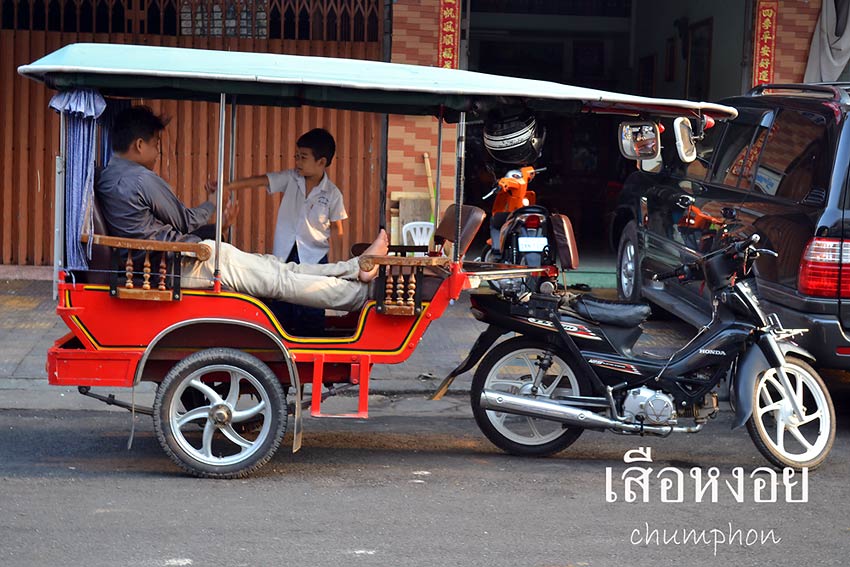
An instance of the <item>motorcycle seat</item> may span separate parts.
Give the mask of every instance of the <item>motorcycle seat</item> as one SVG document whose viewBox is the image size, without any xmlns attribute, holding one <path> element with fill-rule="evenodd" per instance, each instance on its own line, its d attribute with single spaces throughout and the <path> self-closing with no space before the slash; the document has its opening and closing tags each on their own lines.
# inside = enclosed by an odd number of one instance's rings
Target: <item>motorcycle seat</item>
<svg viewBox="0 0 850 567">
<path fill-rule="evenodd" d="M 642 303 L 636 303 L 607 300 L 588 295 L 579 295 L 569 302 L 570 307 L 581 317 L 595 322 L 622 327 L 635 327 L 641 324 L 649 317 L 651 310 L 649 305 Z"/>
<path fill-rule="evenodd" d="M 510 219 L 524 214 L 538 214 L 548 216 L 549 212 L 545 207 L 538 205 L 529 205 L 517 209 L 510 213 Z"/>
</svg>

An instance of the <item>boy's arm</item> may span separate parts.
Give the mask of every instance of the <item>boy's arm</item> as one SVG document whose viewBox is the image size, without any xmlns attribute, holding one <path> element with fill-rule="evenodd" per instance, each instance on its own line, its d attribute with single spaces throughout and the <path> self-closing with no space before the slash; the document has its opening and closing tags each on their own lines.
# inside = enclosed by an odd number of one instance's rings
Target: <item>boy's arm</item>
<svg viewBox="0 0 850 567">
<path fill-rule="evenodd" d="M 344 234 L 342 220 L 331 221 L 331 238 L 341 238 Z"/>
<path fill-rule="evenodd" d="M 266 174 L 235 180 L 224 185 L 227 190 L 236 190 L 248 188 L 261 187 L 268 190 L 269 184 L 269 178 Z"/>
</svg>

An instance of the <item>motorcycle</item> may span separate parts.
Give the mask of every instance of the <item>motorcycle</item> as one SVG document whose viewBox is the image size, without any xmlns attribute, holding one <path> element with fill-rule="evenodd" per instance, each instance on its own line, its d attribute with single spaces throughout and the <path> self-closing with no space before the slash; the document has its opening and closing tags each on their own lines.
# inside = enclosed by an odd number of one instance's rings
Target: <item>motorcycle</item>
<svg viewBox="0 0 850 567">
<path fill-rule="evenodd" d="M 758 235 L 736 241 L 692 263 L 654 277 L 660 282 L 673 279 L 681 283 L 701 279 L 713 295 L 713 319 L 669 358 L 635 354 L 633 347 L 643 332 L 640 325 L 650 315 L 649 305 L 612 302 L 585 296 L 559 296 L 550 284 L 544 293 L 507 294 L 485 289 L 471 296 L 473 315 L 490 325 L 477 340 L 466 360 L 451 374 L 455 376 L 472 368 L 483 357 L 472 382 L 471 400 L 476 422 L 490 441 L 510 454 L 542 456 L 561 451 L 574 443 L 585 429 L 640 435 L 667 436 L 674 433 L 697 433 L 719 411 L 717 391 L 722 380 L 728 379 L 736 429 L 745 425 L 759 452 L 775 466 L 812 469 L 823 463 L 832 447 L 836 431 L 834 406 L 822 379 L 812 367 L 813 357 L 790 339 L 807 329 L 784 329 L 776 315 L 763 312 L 751 275 L 752 262 L 760 255 L 777 253 L 757 248 Z M 498 338 L 507 332 L 518 334 L 490 349 Z"/>
<path fill-rule="evenodd" d="M 496 195 L 491 212 L 490 230 L 491 236 L 481 256 L 485 262 L 500 263 L 538 267 L 546 265 L 554 265 L 555 260 L 549 238 L 549 214 L 546 208 L 536 205 L 536 193 L 527 188 L 536 175 L 547 168 L 534 169 L 531 165 L 520 169 L 508 171 L 498 182 L 491 192 L 482 198 L 486 200 Z"/>
</svg>

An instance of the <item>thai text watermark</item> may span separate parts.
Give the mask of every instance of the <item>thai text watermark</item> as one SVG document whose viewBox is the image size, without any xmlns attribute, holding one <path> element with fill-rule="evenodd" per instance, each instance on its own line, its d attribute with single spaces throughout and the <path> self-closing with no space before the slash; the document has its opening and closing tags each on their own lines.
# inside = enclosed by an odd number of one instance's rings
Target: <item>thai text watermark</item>
<svg viewBox="0 0 850 567">
<path fill-rule="evenodd" d="M 719 467 L 711 467 L 705 470 L 699 467 L 692 467 L 686 472 L 676 467 L 667 466 L 656 470 L 650 466 L 629 466 L 617 478 L 611 467 L 606 467 L 606 502 L 652 502 L 675 503 L 692 502 L 701 503 L 736 502 L 773 503 L 781 501 L 792 503 L 808 503 L 808 469 L 804 468 L 799 472 L 791 468 L 786 468 L 781 471 L 766 467 L 759 467 L 747 473 L 742 466 L 731 469 L 729 478 L 722 478 Z M 651 447 L 642 447 L 625 452 L 623 463 L 652 463 Z"/>
</svg>

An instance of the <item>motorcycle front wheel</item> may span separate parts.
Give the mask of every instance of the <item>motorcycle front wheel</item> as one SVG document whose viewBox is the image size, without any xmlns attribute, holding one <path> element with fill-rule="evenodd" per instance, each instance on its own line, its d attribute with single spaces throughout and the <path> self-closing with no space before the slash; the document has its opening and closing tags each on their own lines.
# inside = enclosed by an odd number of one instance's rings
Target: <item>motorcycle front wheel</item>
<svg viewBox="0 0 850 567">
<path fill-rule="evenodd" d="M 551 348 L 541 347 L 540 341 L 522 337 L 517 337 L 499 344 L 489 352 L 479 365 L 473 379 L 471 390 L 471 405 L 475 419 L 480 429 L 493 444 L 511 454 L 525 456 L 547 456 L 563 450 L 575 442 L 583 432 L 582 428 L 564 425 L 558 422 L 482 409 L 480 404 L 481 390 L 497 390 L 538 399 L 550 399 L 568 396 L 588 395 L 590 385 L 585 377 L 574 371 L 560 354 Z M 531 392 L 534 378 L 539 368 L 540 359 L 550 353 L 553 362 L 542 379 L 536 395 Z"/>
<path fill-rule="evenodd" d="M 789 467 L 799 470 L 805 467 L 813 469 L 822 464 L 833 446 L 836 430 L 836 421 L 834 407 L 829 393 L 820 376 L 808 363 L 789 356 L 784 367 L 803 415 L 799 416 L 793 412 L 791 401 L 775 371 L 771 368 L 757 378 L 753 394 L 753 413 L 747 422 L 747 429 L 755 445 L 765 458 L 777 467 Z"/>
</svg>

